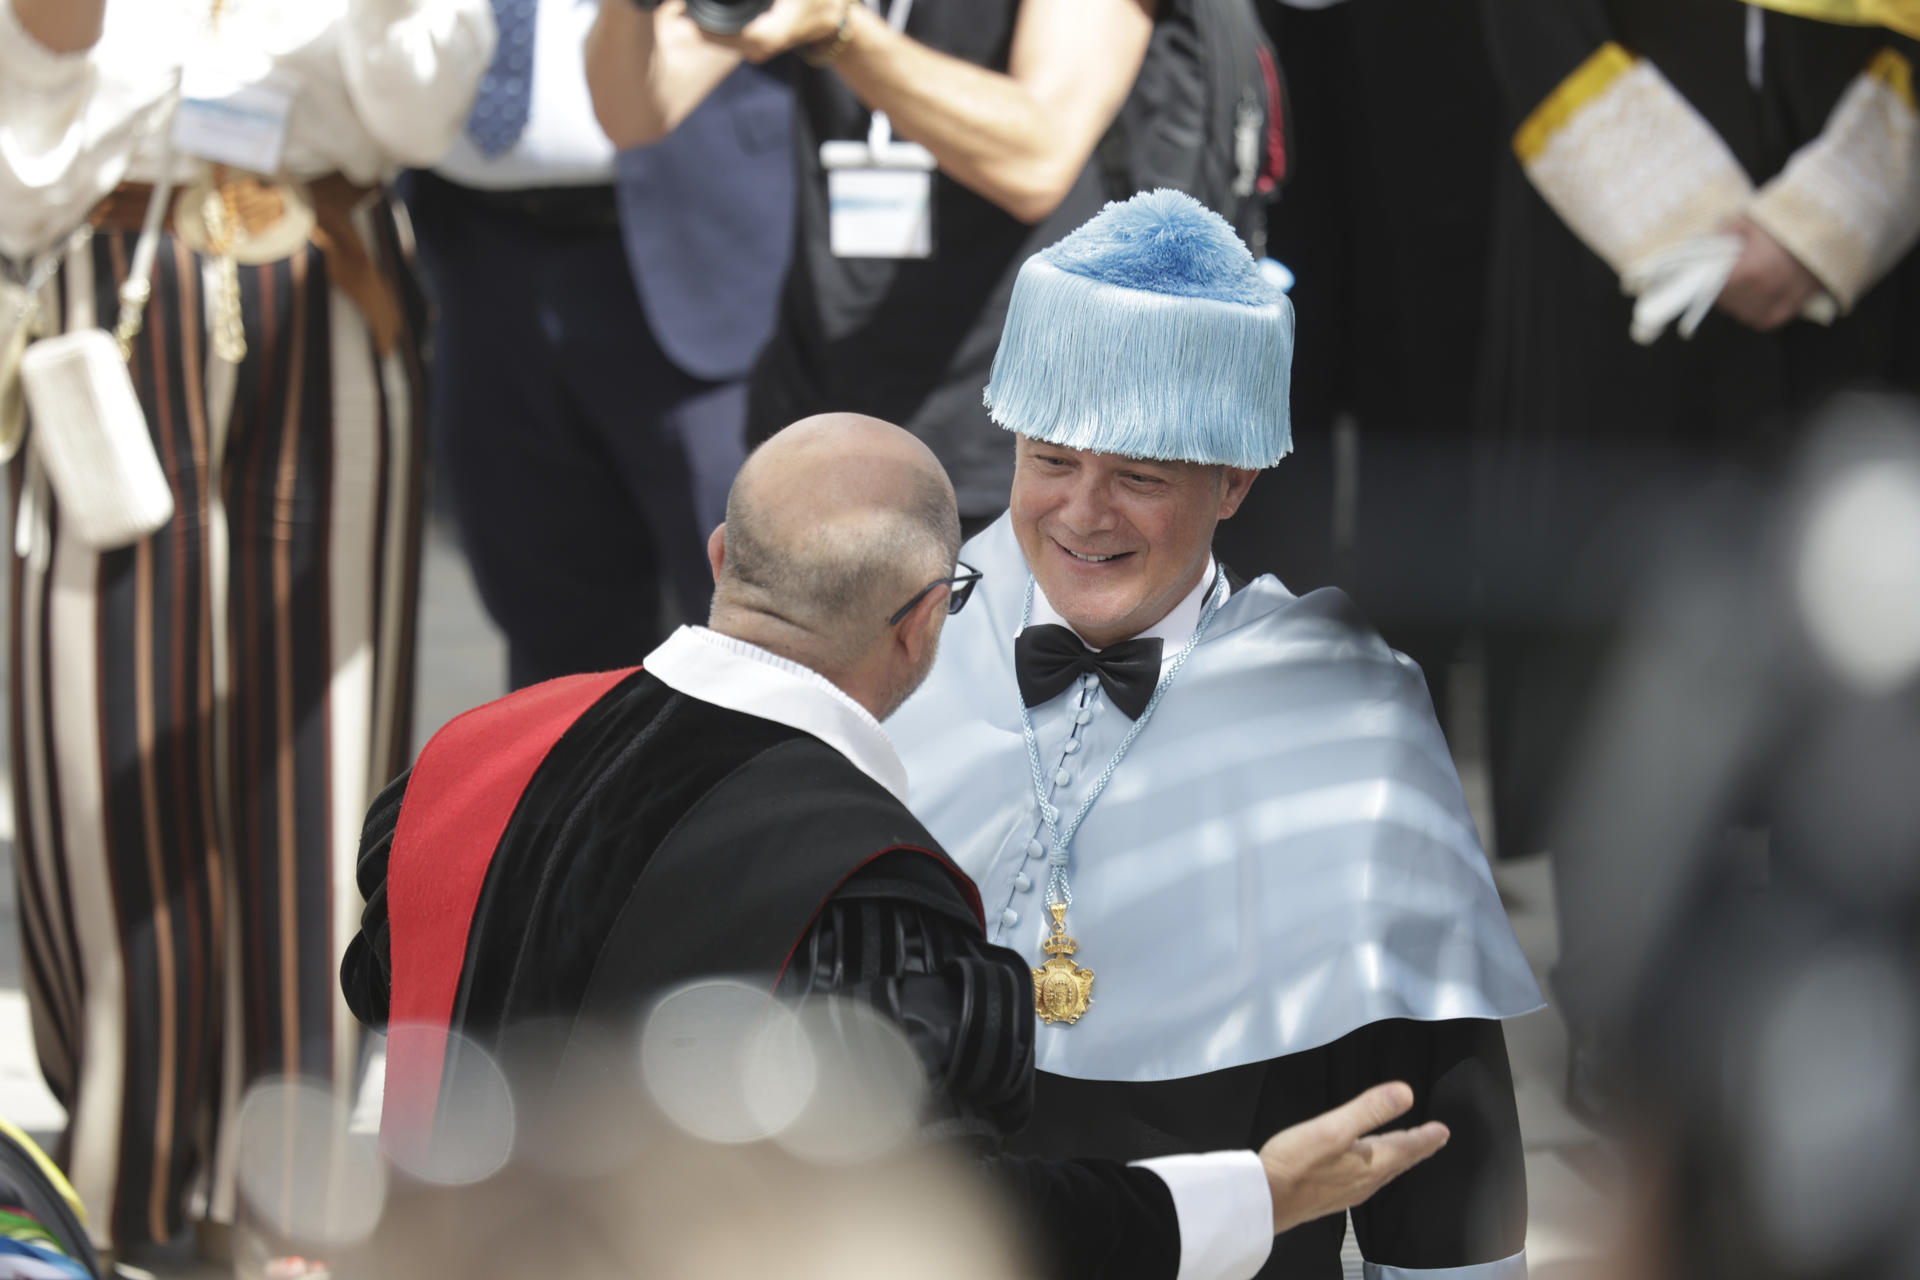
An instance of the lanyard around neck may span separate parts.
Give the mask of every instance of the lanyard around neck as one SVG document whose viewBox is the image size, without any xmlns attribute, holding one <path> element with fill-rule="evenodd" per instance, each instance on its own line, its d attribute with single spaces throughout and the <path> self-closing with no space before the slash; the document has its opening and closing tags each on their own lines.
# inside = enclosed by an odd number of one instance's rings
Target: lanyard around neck
<svg viewBox="0 0 1920 1280">
<path fill-rule="evenodd" d="M 893 0 L 882 9 L 882 0 L 866 0 L 876 12 L 882 13 L 889 25 L 896 33 L 903 35 L 913 6 L 913 0 Z M 869 151 L 877 156 L 891 145 L 892 135 L 890 119 L 884 111 L 876 110 L 871 113 L 868 139 Z"/>
</svg>

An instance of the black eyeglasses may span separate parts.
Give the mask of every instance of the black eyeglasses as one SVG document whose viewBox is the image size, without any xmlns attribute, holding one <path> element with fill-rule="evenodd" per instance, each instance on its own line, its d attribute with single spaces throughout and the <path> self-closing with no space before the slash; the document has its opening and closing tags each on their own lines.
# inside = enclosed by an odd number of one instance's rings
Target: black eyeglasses
<svg viewBox="0 0 1920 1280">
<path fill-rule="evenodd" d="M 926 585 L 887 620 L 889 625 L 896 625 L 927 595 L 941 586 L 950 586 L 952 591 L 947 604 L 948 615 L 957 614 L 964 607 L 983 574 L 961 561 L 956 566 L 964 572 L 954 576 L 938 579 Z"/>
</svg>

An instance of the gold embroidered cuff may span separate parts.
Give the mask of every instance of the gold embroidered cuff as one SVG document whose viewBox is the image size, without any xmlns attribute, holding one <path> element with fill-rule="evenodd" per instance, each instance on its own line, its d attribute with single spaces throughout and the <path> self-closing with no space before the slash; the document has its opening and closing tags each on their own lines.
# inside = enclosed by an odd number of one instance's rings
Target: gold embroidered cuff
<svg viewBox="0 0 1920 1280">
<path fill-rule="evenodd" d="M 1533 185 L 1584 243 L 1622 275 L 1653 254 L 1695 235 L 1712 232 L 1743 208 L 1752 194 L 1752 182 L 1721 138 L 1653 64 L 1610 42 L 1603 46 L 1537 107 L 1514 136 L 1513 147 Z"/>
<path fill-rule="evenodd" d="M 1753 219 L 1820 279 L 1846 311 L 1910 250 L 1920 235 L 1920 114 L 1916 110 L 1911 66 L 1903 55 L 1889 48 L 1881 52 L 1840 98 L 1820 136 L 1796 153 L 1783 171 L 1759 193 L 1749 212 Z"/>
</svg>

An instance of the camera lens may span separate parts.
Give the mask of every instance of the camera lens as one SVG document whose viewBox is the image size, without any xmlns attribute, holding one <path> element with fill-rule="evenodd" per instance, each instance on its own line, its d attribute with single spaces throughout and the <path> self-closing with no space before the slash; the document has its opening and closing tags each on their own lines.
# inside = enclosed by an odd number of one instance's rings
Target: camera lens
<svg viewBox="0 0 1920 1280">
<path fill-rule="evenodd" d="M 772 0 L 687 0 L 686 8 L 689 17 L 702 29 L 714 34 L 727 35 L 736 34 L 761 13 L 770 7 Z"/>
</svg>

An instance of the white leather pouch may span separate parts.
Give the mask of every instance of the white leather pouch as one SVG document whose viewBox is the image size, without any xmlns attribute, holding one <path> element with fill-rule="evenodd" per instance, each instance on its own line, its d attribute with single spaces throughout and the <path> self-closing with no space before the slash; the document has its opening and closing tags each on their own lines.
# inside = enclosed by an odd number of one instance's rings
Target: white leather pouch
<svg viewBox="0 0 1920 1280">
<path fill-rule="evenodd" d="M 31 420 L 29 479 L 37 468 L 50 485 L 63 530 L 100 551 L 127 546 L 155 532 L 173 516 L 172 491 L 158 458 L 126 361 L 131 341 L 141 327 L 160 236 L 173 188 L 173 149 L 170 142 L 162 147 L 159 180 L 150 196 L 142 229 L 120 292 L 120 311 L 114 332 L 87 327 L 27 344 L 19 359 L 19 382 Z M 25 499 L 16 534 L 16 550 L 28 555 L 46 553 L 45 515 Z"/>
<path fill-rule="evenodd" d="M 20 380 L 35 429 L 34 446 L 57 500 L 63 527 L 98 550 L 122 547 L 146 537 L 164 525 L 174 513 L 171 489 L 160 465 L 126 362 L 112 334 L 96 327 L 31 343 L 20 358 Z"/>
</svg>

